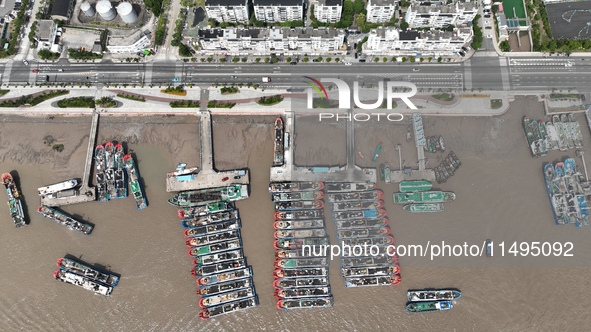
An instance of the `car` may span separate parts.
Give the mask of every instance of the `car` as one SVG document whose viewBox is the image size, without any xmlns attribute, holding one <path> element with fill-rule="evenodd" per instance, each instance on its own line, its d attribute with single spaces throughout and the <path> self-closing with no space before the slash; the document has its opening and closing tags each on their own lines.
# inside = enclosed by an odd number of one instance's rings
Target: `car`
<svg viewBox="0 0 591 332">
<path fill-rule="evenodd" d="M 464 51 L 468 51 L 468 50 L 466 47 L 462 47 L 463 52 Z"/>
<path fill-rule="evenodd" d="M 0 24 L 2 24 L 6 21 L 5 20 L 4 18 L 0 18 Z"/>
<path fill-rule="evenodd" d="M 175 82 L 179 82 L 179 79 L 177 78 L 173 78 L 172 81 Z"/>
<path fill-rule="evenodd" d="M 318 59 L 313 59 L 313 62 L 319 62 Z"/>
<path fill-rule="evenodd" d="M 291 62 L 290 65 L 297 65 L 297 62 Z"/>
<path fill-rule="evenodd" d="M 232 79 L 236 79 L 239 77 L 235 76 L 231 76 Z"/>
<path fill-rule="evenodd" d="M 239 179 L 242 177 L 238 175 L 239 176 L 234 176 L 234 179 Z"/>
<path fill-rule="evenodd" d="M 358 59 L 358 53 L 355 53 L 355 59 Z"/>
<path fill-rule="evenodd" d="M 11 14 L 9 14 L 9 16 L 11 19 L 15 19 L 15 16 Z"/>
<path fill-rule="evenodd" d="M 581 100 L 584 101 L 586 100 L 586 98 L 584 94 L 581 94 Z"/>
<path fill-rule="evenodd" d="M 489 18 L 492 16 L 490 14 L 486 14 L 485 16 L 484 14 L 484 18 Z"/>
<path fill-rule="evenodd" d="M 492 27 L 491 26 L 487 26 L 487 27 L 484 28 L 486 29 L 492 29 Z"/>
<path fill-rule="evenodd" d="M 461 51 L 459 53 L 463 58 L 465 55 L 465 53 Z"/>
<path fill-rule="evenodd" d="M 413 72 L 417 72 L 421 70 L 418 68 L 413 68 Z"/>
<path fill-rule="evenodd" d="M 63 72 L 65 70 L 61 68 L 57 70 L 60 72 Z"/>
<path fill-rule="evenodd" d="M 26 65 L 29 65 L 29 62 L 25 59 L 23 59 L 23 63 Z"/>
<path fill-rule="evenodd" d="M 357 49 L 357 45 L 359 44 L 355 43 L 354 44 L 353 48 L 356 49 Z"/>
<path fill-rule="evenodd" d="M 360 63 L 364 63 L 367 61 L 364 59 L 360 59 L 359 61 Z"/>
<path fill-rule="evenodd" d="M 224 182 L 228 180 L 230 178 L 228 177 L 224 177 L 222 180 L 222 182 Z"/>
<path fill-rule="evenodd" d="M 350 66 L 353 64 L 350 62 L 345 62 L 345 64 L 344 62 L 345 66 Z"/>
<path fill-rule="evenodd" d="M 47 74 L 45 78 L 46 82 L 50 81 L 49 80 L 49 76 Z"/>
<path fill-rule="evenodd" d="M 37 73 L 40 71 L 37 69 L 33 69 L 32 71 L 33 73 Z"/>
<path fill-rule="evenodd" d="M 487 35 L 486 38 L 491 39 L 492 39 L 492 35 Z"/>
</svg>

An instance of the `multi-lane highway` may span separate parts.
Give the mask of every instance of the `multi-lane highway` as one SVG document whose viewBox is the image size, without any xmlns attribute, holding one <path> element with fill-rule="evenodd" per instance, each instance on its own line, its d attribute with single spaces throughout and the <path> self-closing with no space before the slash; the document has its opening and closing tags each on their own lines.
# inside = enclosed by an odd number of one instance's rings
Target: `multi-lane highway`
<svg viewBox="0 0 591 332">
<path fill-rule="evenodd" d="M 55 63 L 41 63 L 31 62 L 29 66 L 17 60 L 12 63 L 0 64 L 0 71 L 3 83 L 21 84 L 48 83 L 79 83 L 98 84 L 102 83 L 153 84 L 171 84 L 177 80 L 182 84 L 208 85 L 214 83 L 244 83 L 263 84 L 261 78 L 265 76 L 272 77 L 272 86 L 291 86 L 302 82 L 302 76 L 309 76 L 317 78 L 334 77 L 362 82 L 369 84 L 383 80 L 412 82 L 420 88 L 430 88 L 479 89 L 511 91 L 547 91 L 554 88 L 572 88 L 584 92 L 591 92 L 591 60 L 571 57 L 531 58 L 514 58 L 491 56 L 478 52 L 470 59 L 461 63 L 423 63 L 419 64 L 401 63 L 355 63 L 350 66 L 332 63 L 266 64 L 212 64 L 173 62 L 129 63 L 114 63 L 107 61 L 100 63 L 69 63 L 65 58 Z"/>
</svg>

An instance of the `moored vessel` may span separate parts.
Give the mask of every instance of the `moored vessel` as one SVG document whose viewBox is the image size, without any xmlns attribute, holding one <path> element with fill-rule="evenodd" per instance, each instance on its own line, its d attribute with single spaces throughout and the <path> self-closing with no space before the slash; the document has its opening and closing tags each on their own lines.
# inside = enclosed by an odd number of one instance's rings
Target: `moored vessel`
<svg viewBox="0 0 591 332">
<path fill-rule="evenodd" d="M 188 208 L 185 208 L 178 210 L 178 216 L 181 218 L 193 218 L 193 217 L 206 215 L 218 212 L 230 211 L 235 210 L 234 202 L 229 202 L 217 201 L 219 202 L 210 203 L 205 205 L 192 207 Z"/>
<path fill-rule="evenodd" d="M 376 209 L 384 207 L 384 202 L 381 200 L 376 200 L 374 201 L 353 201 L 347 202 L 331 203 L 331 211 L 335 212 L 346 211 L 356 210 L 371 209 Z"/>
<path fill-rule="evenodd" d="M 355 229 L 337 230 L 337 238 L 340 239 L 363 238 L 367 238 L 383 236 L 388 236 L 391 230 L 387 227 L 381 227 L 379 228 Z"/>
<path fill-rule="evenodd" d="M 14 224 L 16 228 L 21 228 L 27 225 L 25 218 L 21 200 L 21 196 L 12 176 L 10 173 L 3 173 L 1 179 L 5 186 L 8 197 L 8 204 L 10 215 L 13 220 Z"/>
<path fill-rule="evenodd" d="M 273 166 L 278 166 L 283 165 L 284 161 L 284 145 L 283 141 L 284 137 L 284 126 L 282 118 L 278 117 L 275 122 L 275 126 L 274 149 L 274 157 Z"/>
<path fill-rule="evenodd" d="M 76 230 L 85 234 L 88 235 L 92 232 L 93 226 L 89 224 L 79 221 L 75 219 L 71 216 L 63 212 L 47 206 L 43 205 L 38 208 L 38 212 L 45 217 L 53 220 L 71 229 Z"/>
<path fill-rule="evenodd" d="M 430 191 L 423 191 L 425 192 L 402 193 L 393 193 L 394 203 L 398 204 L 417 203 L 438 203 L 447 202 L 455 200 L 456 196 L 454 192 Z"/>
<path fill-rule="evenodd" d="M 125 164 L 123 158 L 125 154 L 124 149 L 122 144 L 116 144 L 115 147 L 115 181 L 116 197 L 119 198 L 127 197 L 128 193 L 127 192 L 127 186 Z"/>
<path fill-rule="evenodd" d="M 407 290 L 407 297 L 409 302 L 432 301 L 437 301 L 448 300 L 446 301 L 456 300 L 461 297 L 461 293 L 457 290 L 441 289 L 429 289 L 425 290 Z"/>
<path fill-rule="evenodd" d="M 321 200 L 316 200 L 312 201 L 308 200 L 304 200 L 302 201 L 275 202 L 275 211 L 288 211 L 299 210 L 318 209 L 322 209 L 324 206 L 324 202 Z"/>
<path fill-rule="evenodd" d="M 341 241 L 345 245 L 353 246 L 357 245 L 361 245 L 362 246 L 366 244 L 369 246 L 373 245 L 382 246 L 386 245 L 384 246 L 390 245 L 394 243 L 394 238 L 392 236 L 388 236 L 384 237 L 364 238 L 349 239 L 345 239 Z"/>
<path fill-rule="evenodd" d="M 327 197 L 328 202 L 345 202 L 366 201 L 372 201 L 382 199 L 384 195 L 383 191 L 379 190 L 372 190 L 365 192 L 352 192 L 338 193 L 328 194 Z"/>
<path fill-rule="evenodd" d="M 386 217 L 381 219 L 363 219 L 343 220 L 335 221 L 335 225 L 337 230 L 344 229 L 371 228 L 375 228 L 387 226 L 389 224 L 389 220 Z"/>
<path fill-rule="evenodd" d="M 97 201 L 102 202 L 108 201 L 110 197 L 108 196 L 107 185 L 107 181 L 105 171 L 106 173 L 106 162 L 105 149 L 102 145 L 98 145 L 95 149 L 95 163 L 96 167 L 97 195 Z"/>
<path fill-rule="evenodd" d="M 38 188 L 38 190 L 39 196 L 43 196 L 55 193 L 61 191 L 70 189 L 75 188 L 78 184 L 78 180 L 76 179 L 73 179 L 69 180 L 50 185 Z"/>
<path fill-rule="evenodd" d="M 241 239 L 232 240 L 215 244 L 208 245 L 197 247 L 193 247 L 188 250 L 188 255 L 191 257 L 195 257 L 208 254 L 217 253 L 225 251 L 234 249 L 238 249 L 242 247 Z"/>
<path fill-rule="evenodd" d="M 285 288 L 293 288 L 306 287 L 317 286 L 315 287 L 324 286 L 329 286 L 329 281 L 328 277 L 309 277 L 307 278 L 283 278 L 275 279 L 273 283 L 274 288 L 278 289 Z"/>
<path fill-rule="evenodd" d="M 204 297 L 211 296 L 233 290 L 248 288 L 252 288 L 252 282 L 251 278 L 247 278 L 243 279 L 235 280 L 201 287 L 197 290 L 197 294 Z"/>
<path fill-rule="evenodd" d="M 308 220 L 304 220 L 282 221 L 278 221 L 274 222 L 273 227 L 276 229 L 281 230 L 304 229 L 321 228 L 325 227 L 324 219 L 312 219 Z"/>
<path fill-rule="evenodd" d="M 319 181 L 314 182 L 277 182 L 269 184 L 269 192 L 272 193 L 288 192 L 297 191 L 311 191 L 322 190 L 324 187 L 324 183 Z"/>
<path fill-rule="evenodd" d="M 198 277 L 202 277 L 217 274 L 234 270 L 242 269 L 246 267 L 246 263 L 244 259 L 240 259 L 238 260 L 224 262 L 216 264 L 208 265 L 197 266 L 191 269 L 191 275 Z"/>
<path fill-rule="evenodd" d="M 199 304 L 200 307 L 205 308 L 226 303 L 239 300 L 250 298 L 256 295 L 253 287 L 249 287 L 244 289 L 236 290 L 212 296 L 205 297 L 200 299 Z"/>
<path fill-rule="evenodd" d="M 354 267 L 342 268 L 341 271 L 342 276 L 347 277 L 354 277 L 373 276 L 380 275 L 382 276 L 394 274 L 398 274 L 400 271 L 399 265 L 390 265 L 388 266 L 364 267 Z"/>
<path fill-rule="evenodd" d="M 371 219 L 380 218 L 384 218 L 386 215 L 386 210 L 379 208 L 381 209 L 359 210 L 355 211 L 337 212 L 333 213 L 333 220 L 337 221 L 338 220 L 343 220 L 356 219 L 367 218 Z"/>
<path fill-rule="evenodd" d="M 116 287 L 119 281 L 119 277 L 114 275 L 86 265 L 67 258 L 60 258 L 57 262 L 57 266 L 61 269 L 74 273 L 93 280 L 112 287 Z"/>
<path fill-rule="evenodd" d="M 414 213 L 431 212 L 440 212 L 444 210 L 443 204 L 441 203 L 421 203 L 419 204 L 411 204 L 403 206 L 403 209 L 410 212 Z"/>
<path fill-rule="evenodd" d="M 203 309 L 199 314 L 200 319 L 207 319 L 225 314 L 258 306 L 258 300 L 256 296 L 254 297 L 233 302 L 226 303 Z"/>
<path fill-rule="evenodd" d="M 284 269 L 303 268 L 324 267 L 328 267 L 330 261 L 325 256 L 320 258 L 312 258 L 290 259 L 277 259 L 275 262 L 275 267 L 277 268 Z"/>
<path fill-rule="evenodd" d="M 403 181 L 399 183 L 399 191 L 402 192 L 416 192 L 427 191 L 431 189 L 432 188 L 432 184 L 428 181 Z"/>
<path fill-rule="evenodd" d="M 275 297 L 279 299 L 294 298 L 305 298 L 325 296 L 330 296 L 330 286 L 319 286 L 317 287 L 311 287 L 291 288 L 277 289 L 274 293 Z"/>
<path fill-rule="evenodd" d="M 381 150 L 383 146 L 381 141 L 376 148 L 376 150 L 374 154 L 374 156 L 372 160 L 373 162 L 377 162 L 377 160 L 381 151 Z"/>
<path fill-rule="evenodd" d="M 247 198 L 249 197 L 248 192 L 248 186 L 244 184 L 238 184 L 225 187 L 211 188 L 199 190 L 186 191 L 180 192 L 174 195 L 169 199 L 169 203 L 176 206 L 185 207 L 204 205 L 220 201 L 234 201 Z"/>
<path fill-rule="evenodd" d="M 194 247 L 211 244 L 240 238 L 240 230 L 231 230 L 229 231 L 225 231 L 223 232 L 196 237 L 191 237 L 185 241 L 188 247 Z"/>
<path fill-rule="evenodd" d="M 127 154 L 123 158 L 127 172 L 130 187 L 136 203 L 137 209 L 142 209 L 147 207 L 147 203 L 137 168 L 133 159 L 131 155 Z"/>
<path fill-rule="evenodd" d="M 345 287 L 356 287 L 379 286 L 390 286 L 397 285 L 402 281 L 399 275 L 392 274 L 387 276 L 375 276 L 353 277 L 349 277 L 345 278 Z"/>
<path fill-rule="evenodd" d="M 331 183 L 325 183 L 325 191 L 329 193 L 334 192 L 345 192 L 366 191 L 376 189 L 375 183 L 369 182 L 335 182 Z"/>
<path fill-rule="evenodd" d="M 113 287 L 106 285 L 100 283 L 83 276 L 61 269 L 55 271 L 53 275 L 56 280 L 84 288 L 84 289 L 89 290 L 99 295 L 109 296 L 112 293 Z"/>
<path fill-rule="evenodd" d="M 277 308 L 283 310 L 287 310 L 303 308 L 317 308 L 332 307 L 334 303 L 331 295 L 330 297 L 318 298 L 294 299 L 282 299 L 277 302 Z"/>
<path fill-rule="evenodd" d="M 115 168 L 115 151 L 114 146 L 112 142 L 107 142 L 104 147 L 105 147 L 105 154 L 106 164 L 105 175 L 108 195 L 109 199 L 116 198 L 117 193 L 116 189 Z"/>
<path fill-rule="evenodd" d="M 292 201 L 313 200 L 318 200 L 324 198 L 324 193 L 321 191 L 309 191 L 297 192 L 291 191 L 293 192 L 281 193 L 272 193 L 272 202 L 287 202 Z"/>
<path fill-rule="evenodd" d="M 355 257 L 341 257 L 341 265 L 343 268 L 352 267 L 364 267 L 385 266 L 399 263 L 398 262 L 398 256 L 389 256 L 385 256 Z"/>
<path fill-rule="evenodd" d="M 181 225 L 186 228 L 190 228 L 202 226 L 220 222 L 232 220 L 239 219 L 239 215 L 237 209 L 232 211 L 215 213 L 183 219 Z"/>
<path fill-rule="evenodd" d="M 282 239 L 303 238 L 322 237 L 326 237 L 326 230 L 323 228 L 316 228 L 314 229 L 307 229 L 285 230 L 277 230 L 274 234 L 274 236 L 277 240 Z"/>
<path fill-rule="evenodd" d="M 234 280 L 245 278 L 252 277 L 252 267 L 247 267 L 241 269 L 209 275 L 203 277 L 197 278 L 197 285 L 200 287 L 219 283 Z"/>
<path fill-rule="evenodd" d="M 287 211 L 278 211 L 274 213 L 275 220 L 296 220 L 317 219 L 323 217 L 323 210 L 319 209 L 320 210 L 309 210 Z"/>
<path fill-rule="evenodd" d="M 318 277 L 328 277 L 328 268 L 323 267 L 321 268 L 313 268 L 291 269 L 276 269 L 273 274 L 275 279 L 288 278 L 295 278 Z"/>
<path fill-rule="evenodd" d="M 236 249 L 232 250 L 201 255 L 193 259 L 193 264 L 197 266 L 211 265 L 234 260 L 243 259 L 244 257 L 242 249 Z"/>
<path fill-rule="evenodd" d="M 317 238 L 294 238 L 278 240 L 274 241 L 274 249 L 296 249 L 301 248 L 305 245 L 316 246 L 325 245 L 329 245 L 329 237 L 321 237 Z"/>
<path fill-rule="evenodd" d="M 422 312 L 435 311 L 448 310 L 453 308 L 453 305 L 451 301 L 428 301 L 426 302 L 413 302 L 407 305 L 406 310 L 410 312 Z"/>
</svg>

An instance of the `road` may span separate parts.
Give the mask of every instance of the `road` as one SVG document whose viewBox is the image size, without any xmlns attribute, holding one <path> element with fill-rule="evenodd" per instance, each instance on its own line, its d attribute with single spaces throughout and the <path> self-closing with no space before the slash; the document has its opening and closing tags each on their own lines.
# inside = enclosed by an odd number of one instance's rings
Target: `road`
<svg viewBox="0 0 591 332">
<path fill-rule="evenodd" d="M 531 58 L 514 58 L 490 56 L 485 52 L 477 52 L 472 58 L 462 63 L 435 63 L 409 64 L 355 63 L 348 67 L 343 64 L 313 63 L 293 65 L 285 64 L 202 64 L 167 61 L 148 63 L 69 63 L 65 58 L 55 63 L 39 63 L 32 61 L 28 66 L 19 61 L 0 65 L 0 71 L 3 75 L 3 82 L 16 84 L 52 82 L 59 83 L 83 83 L 172 84 L 174 79 L 178 79 L 180 84 L 193 84 L 205 86 L 214 83 L 250 83 L 263 85 L 261 77 L 268 76 L 272 78 L 270 85 L 287 87 L 300 84 L 304 75 L 316 78 L 333 77 L 370 84 L 383 80 L 412 82 L 420 88 L 452 88 L 479 89 L 509 91 L 547 91 L 555 88 L 576 89 L 582 92 L 591 92 L 591 61 L 573 57 Z M 39 73 L 33 73 L 32 69 L 38 69 Z"/>
</svg>

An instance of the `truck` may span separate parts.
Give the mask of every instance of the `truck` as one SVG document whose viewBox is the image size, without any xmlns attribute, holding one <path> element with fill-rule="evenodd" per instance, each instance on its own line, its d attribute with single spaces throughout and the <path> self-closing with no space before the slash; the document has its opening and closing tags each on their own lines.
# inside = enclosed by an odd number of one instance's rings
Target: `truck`
<svg viewBox="0 0 591 332">
<path fill-rule="evenodd" d="M 269 77 L 264 77 L 262 78 L 262 82 L 268 83 L 266 82 L 271 82 L 271 78 Z"/>
</svg>

